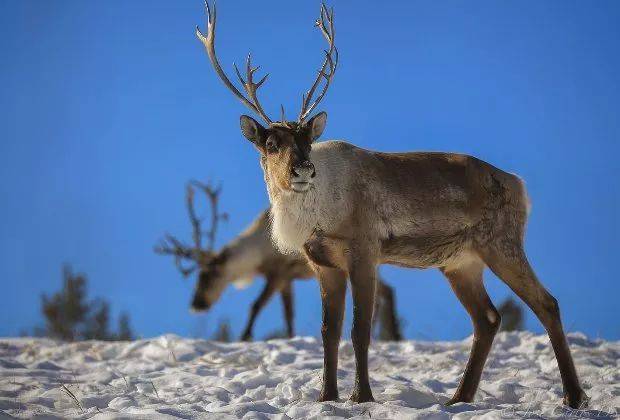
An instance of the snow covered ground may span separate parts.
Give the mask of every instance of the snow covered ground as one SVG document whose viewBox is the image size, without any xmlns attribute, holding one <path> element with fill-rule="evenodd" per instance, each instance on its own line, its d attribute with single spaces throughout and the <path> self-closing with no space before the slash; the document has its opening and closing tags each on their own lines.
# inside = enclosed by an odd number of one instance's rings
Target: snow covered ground
<svg viewBox="0 0 620 420">
<path fill-rule="evenodd" d="M 455 342 L 431 342 L 373 343 L 370 354 L 371 379 L 376 403 L 354 404 L 346 400 L 352 389 L 354 369 L 353 349 L 350 342 L 342 342 L 340 352 L 339 387 L 341 395 L 340 402 L 316 403 L 321 381 L 322 351 L 320 340 L 306 337 L 265 342 L 228 344 L 182 338 L 170 335 L 131 342 L 111 343 L 94 341 L 64 344 L 45 339 L 18 338 L 0 339 L 0 414 L 18 417 L 133 418 L 263 418 L 277 419 L 322 417 L 343 418 L 355 417 L 364 418 L 558 418 L 570 416 L 585 418 L 612 418 L 620 413 L 620 343 L 589 339 L 579 334 L 572 334 L 569 340 L 584 387 L 591 398 L 590 409 L 583 411 L 572 411 L 561 406 L 561 384 L 553 354 L 546 337 L 524 332 L 499 334 L 488 362 L 475 403 L 446 407 L 442 405 L 455 389 L 467 358 L 471 338 Z"/>
</svg>

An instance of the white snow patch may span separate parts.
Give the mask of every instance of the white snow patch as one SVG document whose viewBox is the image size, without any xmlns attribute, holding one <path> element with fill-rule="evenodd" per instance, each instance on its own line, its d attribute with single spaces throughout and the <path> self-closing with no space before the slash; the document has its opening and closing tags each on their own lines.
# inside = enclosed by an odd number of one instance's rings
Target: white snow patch
<svg viewBox="0 0 620 420">
<path fill-rule="evenodd" d="M 337 402 L 315 403 L 321 385 L 322 349 L 320 340 L 306 337 L 265 342 L 225 344 L 168 335 L 151 339 L 114 343 L 92 341 L 77 343 L 61 343 L 46 339 L 24 338 L 0 338 L 0 416 L 62 418 L 245 418 L 276 419 L 325 417 L 336 418 L 408 419 L 419 418 L 612 418 L 617 416 L 620 403 L 620 342 L 591 340 L 580 334 L 571 334 L 569 340 L 582 383 L 591 400 L 589 409 L 580 411 L 569 410 L 561 405 L 562 390 L 559 374 L 547 337 L 524 333 L 499 333 L 488 361 L 475 402 L 447 407 L 443 405 L 456 388 L 466 362 L 471 338 L 455 342 L 406 341 L 401 343 L 373 343 L 370 352 L 370 376 L 376 403 L 354 404 L 346 399 L 352 390 L 355 364 L 350 341 L 341 344 L 338 376 L 341 400 Z"/>
</svg>

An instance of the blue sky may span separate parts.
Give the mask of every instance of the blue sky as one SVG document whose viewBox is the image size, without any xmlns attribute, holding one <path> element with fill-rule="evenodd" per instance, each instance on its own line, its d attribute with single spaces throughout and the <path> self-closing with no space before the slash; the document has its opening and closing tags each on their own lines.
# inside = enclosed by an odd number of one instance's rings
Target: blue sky
<svg viewBox="0 0 620 420">
<path fill-rule="evenodd" d="M 238 116 L 247 111 L 218 81 L 194 32 L 196 23 L 204 27 L 202 1 L 51 1 L 2 1 L 0 5 L 0 85 L 0 282 L 4 298 L 0 310 L 0 336 L 15 335 L 40 323 L 40 294 L 60 287 L 62 262 L 67 262 L 90 277 L 90 294 L 110 300 L 113 312 L 128 311 L 137 332 L 144 337 L 170 332 L 182 335 L 210 334 L 219 318 L 227 317 L 238 335 L 247 317 L 247 308 L 262 286 L 262 280 L 242 292 L 230 288 L 208 316 L 196 316 L 188 312 L 193 283 L 182 279 L 171 260 L 152 253 L 153 244 L 167 231 L 190 239 L 183 199 L 185 182 L 191 178 L 219 181 L 224 185 L 222 208 L 231 214 L 218 239 L 220 245 L 237 235 L 268 203 L 256 152 L 238 131 Z M 617 1 L 424 1 L 375 2 L 334 0 L 340 67 L 322 107 L 330 115 L 324 138 L 345 139 L 359 146 L 387 151 L 439 150 L 469 153 L 525 178 L 533 204 L 526 241 L 528 255 L 540 278 L 559 300 L 566 328 L 612 339 L 620 339 L 617 269 L 618 247 L 620 108 L 620 5 Z M 227 72 L 233 61 L 242 62 L 248 51 L 271 75 L 261 92 L 266 112 L 277 117 L 282 102 L 293 116 L 321 61 L 324 41 L 312 24 L 318 13 L 319 2 L 266 1 L 257 3 L 229 0 L 218 5 L 218 54 Z M 407 320 L 406 337 L 425 339 L 456 339 L 470 334 L 470 320 L 439 273 L 382 267 L 383 275 L 396 290 L 400 315 Z M 298 334 L 319 335 L 321 302 L 315 281 L 300 281 L 295 285 Z M 257 322 L 256 337 L 282 327 L 280 299 L 274 300 Z M 488 291 L 497 304 L 511 293 L 492 273 L 485 274 Z M 540 323 L 528 312 L 527 327 L 541 333 Z"/>
</svg>

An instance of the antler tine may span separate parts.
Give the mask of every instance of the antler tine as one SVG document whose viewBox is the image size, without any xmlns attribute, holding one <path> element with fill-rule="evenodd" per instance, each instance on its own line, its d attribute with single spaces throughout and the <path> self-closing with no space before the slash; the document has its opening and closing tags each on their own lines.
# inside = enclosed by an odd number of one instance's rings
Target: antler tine
<svg viewBox="0 0 620 420">
<path fill-rule="evenodd" d="M 196 260 L 196 255 L 193 249 L 186 246 L 180 241 L 170 234 L 166 234 L 165 238 L 161 241 L 159 245 L 155 246 L 154 251 L 159 254 L 164 255 L 170 255 L 174 256 L 175 264 L 184 277 L 186 277 L 197 269 L 198 263 Z M 189 260 L 195 262 L 187 268 L 183 264 L 183 260 Z"/>
<path fill-rule="evenodd" d="M 314 26 L 318 26 L 328 43 L 333 42 L 333 39 L 330 38 L 330 33 L 332 34 L 334 33 L 333 24 L 333 18 L 334 14 L 333 7 L 331 9 L 331 16 L 328 14 L 327 9 L 324 2 L 321 7 L 321 19 L 317 19 Z M 335 62 L 334 71 L 337 66 L 339 54 L 337 49 L 335 45 L 334 46 Z M 323 14 L 327 17 L 328 22 L 330 22 L 330 28 L 329 32 L 324 23 Z"/>
<path fill-rule="evenodd" d="M 315 22 L 315 26 L 319 27 L 324 37 L 328 42 L 329 48 L 325 51 L 326 57 L 318 73 L 317 77 L 311 87 L 302 97 L 302 105 L 299 116 L 298 121 L 301 124 L 304 120 L 315 108 L 321 101 L 325 95 L 329 87 L 337 67 L 339 56 L 337 49 L 334 42 L 335 35 L 334 24 L 334 12 L 332 7 L 329 11 L 325 5 L 322 3 L 319 17 Z M 311 102 L 316 90 L 324 77 L 325 81 L 322 91 L 312 103 Z M 329 72 L 325 71 L 329 66 Z M 325 23 L 327 21 L 329 28 Z"/>
<path fill-rule="evenodd" d="M 256 71 L 261 67 L 259 66 L 252 68 L 251 63 L 251 54 L 249 53 L 246 60 L 246 82 L 244 83 L 244 87 L 250 99 L 255 106 L 259 114 L 269 123 L 271 123 L 271 121 L 267 116 L 261 106 L 259 101 L 257 97 L 257 91 L 260 86 L 265 82 L 269 75 L 268 73 L 261 78 L 258 83 L 253 83 L 253 76 Z M 238 76 L 239 72 L 235 65 Z"/>
<path fill-rule="evenodd" d="M 220 213 L 218 209 L 219 194 L 221 193 L 221 186 L 214 188 L 209 184 L 205 184 L 192 180 L 186 184 L 186 204 L 188 213 L 192 227 L 192 234 L 193 246 L 186 245 L 175 237 L 167 233 L 159 244 L 154 247 L 155 252 L 162 255 L 170 255 L 174 256 L 175 264 L 184 277 L 186 277 L 200 267 L 204 267 L 215 255 L 213 251 L 217 230 L 217 225 L 220 220 L 226 220 L 229 216 L 225 213 Z M 212 216 L 210 229 L 203 232 L 201 226 L 203 219 L 198 217 L 194 206 L 195 190 L 194 188 L 198 188 L 205 193 L 210 203 Z M 202 236 L 204 232 L 208 237 L 208 246 L 204 250 L 202 247 Z M 190 261 L 194 264 L 187 266 L 182 265 L 184 261 Z"/>
<path fill-rule="evenodd" d="M 206 248 L 203 252 L 209 253 L 213 252 L 219 221 L 228 219 L 228 215 L 225 213 L 220 213 L 218 208 L 219 200 L 219 196 L 221 192 L 221 185 L 214 188 L 209 184 L 205 184 L 195 180 L 190 183 L 202 190 L 208 198 L 211 209 L 211 224 L 209 230 L 205 231 L 208 238 L 208 244 Z"/>
<path fill-rule="evenodd" d="M 190 248 L 186 246 L 180 241 L 170 234 L 166 234 L 159 244 L 154 247 L 154 252 L 159 254 L 166 255 L 172 255 L 179 256 L 183 258 L 190 259 L 194 256 Z"/>
<path fill-rule="evenodd" d="M 326 93 L 330 85 L 332 77 L 335 72 L 335 64 L 331 57 L 329 52 L 325 51 L 326 56 L 326 60 L 324 65 L 319 72 L 319 76 L 317 77 L 317 81 L 321 80 L 323 76 L 325 79 L 325 83 L 321 92 L 314 102 L 309 106 L 307 108 L 303 115 L 301 120 L 305 119 L 314 109 L 321 101 Z M 330 69 L 329 74 L 325 72 L 325 68 L 329 63 Z M 318 86 L 318 82 L 315 86 Z"/>
<path fill-rule="evenodd" d="M 325 18 L 327 18 L 328 22 L 330 17 L 327 11 L 327 9 L 324 3 L 321 4 L 319 19 L 318 17 L 315 22 L 315 26 L 319 27 L 324 36 L 328 42 L 330 42 L 330 38 L 329 33 L 325 25 Z M 332 10 L 333 12 L 333 7 Z"/>
<path fill-rule="evenodd" d="M 248 93 L 249 99 L 239 91 L 229 79 L 221 67 L 217 58 L 215 50 L 215 31 L 217 15 L 215 0 L 213 4 L 213 12 L 212 14 L 207 0 L 205 0 L 205 7 L 207 14 L 207 35 L 205 36 L 196 25 L 196 34 L 199 39 L 204 45 L 212 65 L 217 74 L 225 85 L 241 102 L 262 118 L 267 124 L 271 124 L 271 120 L 264 112 L 257 98 L 256 91 L 263 83 L 266 79 L 267 75 L 263 77 L 256 85 L 252 81 L 250 72 L 248 78 L 247 83 L 242 80 L 237 69 L 237 73 L 241 80 L 245 90 Z"/>
<path fill-rule="evenodd" d="M 196 214 L 194 206 L 194 190 L 190 182 L 186 187 L 186 204 L 188 213 L 192 227 L 192 238 L 194 243 L 194 247 L 196 250 L 200 250 L 202 245 L 202 240 L 201 221 Z"/>
</svg>

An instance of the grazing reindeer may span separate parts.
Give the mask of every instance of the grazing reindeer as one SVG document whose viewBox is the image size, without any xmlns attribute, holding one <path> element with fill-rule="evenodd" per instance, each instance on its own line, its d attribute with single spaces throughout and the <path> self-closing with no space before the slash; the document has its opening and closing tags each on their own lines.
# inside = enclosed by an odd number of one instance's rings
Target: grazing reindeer
<svg viewBox="0 0 620 420">
<path fill-rule="evenodd" d="M 218 212 L 218 202 L 220 190 L 204 184 L 193 182 L 187 185 L 186 204 L 193 231 L 193 246 L 187 246 L 173 236 L 168 234 L 164 241 L 154 249 L 157 253 L 174 256 L 177 267 L 185 277 L 198 270 L 199 276 L 191 306 L 194 311 L 206 311 L 218 300 L 226 287 L 231 283 L 242 286 L 252 281 L 255 276 L 261 275 L 266 279 L 265 287 L 251 306 L 249 318 L 241 337 L 242 340 L 252 340 L 254 323 L 259 313 L 266 305 L 274 294 L 281 294 L 288 337 L 294 337 L 293 319 L 294 315 L 292 282 L 296 279 L 307 279 L 313 277 L 314 273 L 303 257 L 282 253 L 277 250 L 272 241 L 269 229 L 269 210 L 263 211 L 248 228 L 218 252 L 214 252 L 214 244 L 218 221 L 228 216 Z M 379 313 L 383 327 L 382 334 L 388 340 L 401 340 L 401 336 L 395 311 L 395 303 L 391 287 L 380 281 L 379 292 L 381 307 Z M 196 214 L 194 206 L 194 187 L 203 191 L 209 200 L 212 218 L 210 229 L 206 232 L 209 239 L 207 246 L 203 249 L 201 220 Z M 183 260 L 193 262 L 191 266 L 183 266 Z"/>
<path fill-rule="evenodd" d="M 267 123 L 266 128 L 250 117 L 241 115 L 241 132 L 258 149 L 272 207 L 273 237 L 281 250 L 305 255 L 311 262 L 320 282 L 323 310 L 324 378 L 319 401 L 338 399 L 336 377 L 347 274 L 350 279 L 354 305 L 352 340 L 356 361 L 356 381 L 351 399 L 356 402 L 373 401 L 368 372 L 368 350 L 376 280 L 376 265 L 385 263 L 414 268 L 439 268 L 473 320 L 474 336 L 470 357 L 458 388 L 448 404 L 472 401 L 500 321 L 499 315 L 485 291 L 482 276 L 484 265 L 488 266 L 533 310 L 548 332 L 558 363 L 564 389 L 564 403 L 578 408 L 587 398 L 580 385 L 562 326 L 557 300 L 540 283 L 527 260 L 523 245 L 523 239 L 529 204 L 524 185 L 520 178 L 473 157 L 460 154 L 431 152 L 405 153 L 384 153 L 366 150 L 341 141 L 316 142 L 326 126 L 326 112 L 308 118 L 327 92 L 337 67 L 338 55 L 334 42 L 333 12 L 323 6 L 316 24 L 329 44 L 325 59 L 312 88 L 304 95 L 297 121 L 286 121 L 283 111 L 281 121 L 274 122 L 266 115 L 257 98 L 257 89 L 264 83 L 266 76 L 256 83 L 252 80 L 255 72 L 248 57 L 245 81 L 235 66 L 247 98 L 233 85 L 220 67 L 215 52 L 216 10 L 211 13 L 207 4 L 207 36 L 197 31 L 216 72 L 224 83 L 242 102 Z M 323 87 L 314 101 L 313 97 L 322 82 Z"/>
</svg>

